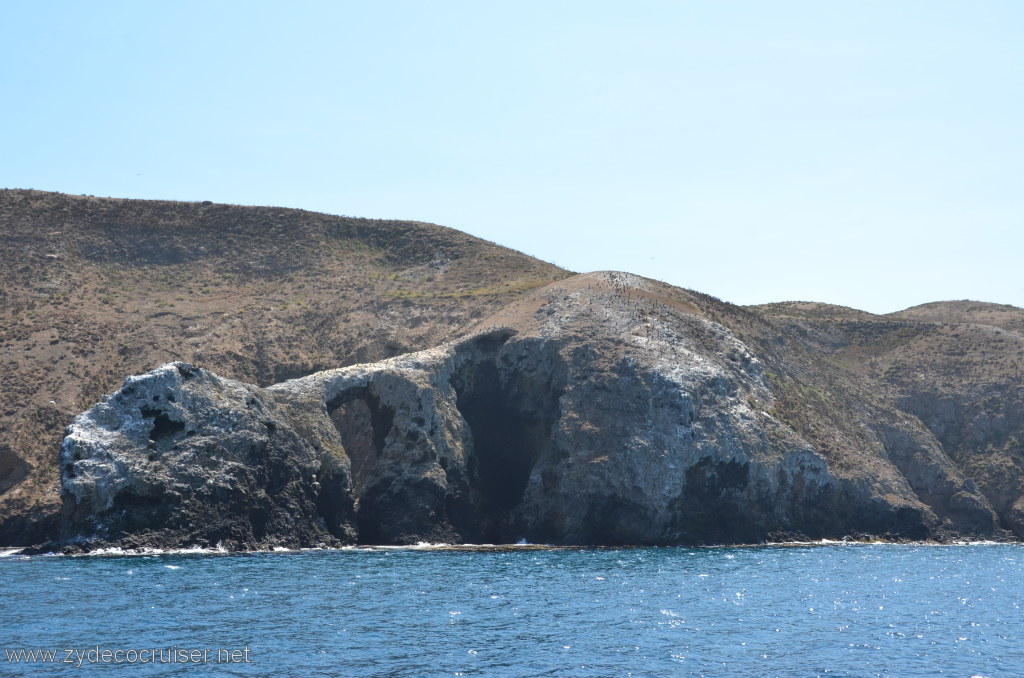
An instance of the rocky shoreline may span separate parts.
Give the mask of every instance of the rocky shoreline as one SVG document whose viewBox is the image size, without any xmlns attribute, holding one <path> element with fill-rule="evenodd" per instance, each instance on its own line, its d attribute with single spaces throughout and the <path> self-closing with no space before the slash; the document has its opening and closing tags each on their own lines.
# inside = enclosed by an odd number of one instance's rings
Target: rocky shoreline
<svg viewBox="0 0 1024 678">
<path fill-rule="evenodd" d="M 563 280 L 480 324 L 479 329 L 442 346 L 377 362 L 326 371 L 263 388 L 219 377 L 206 369 L 178 361 L 127 379 L 118 391 L 73 421 L 61 447 L 62 514 L 60 538 L 39 548 L 79 552 L 112 547 L 127 549 L 220 546 L 230 551 L 378 544 L 530 542 L 557 545 L 699 545 L 854 539 L 897 541 L 1013 540 L 1022 536 L 1004 526 L 988 498 L 914 421 L 902 421 L 869 402 L 851 400 L 843 416 L 857 418 L 859 461 L 839 457 L 783 417 L 777 360 L 695 307 L 675 303 L 658 284 L 627 274 L 599 273 Z"/>
</svg>

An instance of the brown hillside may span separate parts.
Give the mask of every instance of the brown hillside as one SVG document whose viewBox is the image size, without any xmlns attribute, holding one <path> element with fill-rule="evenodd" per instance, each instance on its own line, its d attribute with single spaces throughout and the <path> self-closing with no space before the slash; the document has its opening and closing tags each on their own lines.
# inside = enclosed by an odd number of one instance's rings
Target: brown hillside
<svg viewBox="0 0 1024 678">
<path fill-rule="evenodd" d="M 790 304 L 772 304 L 754 309 L 786 336 L 813 354 L 845 384 L 857 384 L 884 408 L 904 413 L 927 428 L 964 475 L 972 479 L 990 501 L 1004 525 L 1020 536 L 1024 530 L 1024 373 L 1024 310 L 1011 306 L 962 301 L 926 304 L 881 317 L 857 311 L 824 315 L 793 312 Z"/>
<path fill-rule="evenodd" d="M 964 300 L 927 303 L 887 315 L 890 317 L 903 319 L 947 323 L 971 323 L 995 326 L 1024 333 L 1024 309 L 1013 306 Z"/>
<path fill-rule="evenodd" d="M 264 385 L 332 367 L 374 360 L 439 344 L 460 334 L 465 328 L 528 291 L 569 275 L 560 268 L 454 230 L 426 223 L 349 218 L 281 208 L 95 198 L 24 190 L 1 190 L 0 195 L 0 538 L 5 543 L 37 542 L 50 527 L 58 505 L 56 453 L 64 428 L 74 416 L 117 387 L 123 378 L 172 360 L 186 360 L 230 377 Z"/>
</svg>

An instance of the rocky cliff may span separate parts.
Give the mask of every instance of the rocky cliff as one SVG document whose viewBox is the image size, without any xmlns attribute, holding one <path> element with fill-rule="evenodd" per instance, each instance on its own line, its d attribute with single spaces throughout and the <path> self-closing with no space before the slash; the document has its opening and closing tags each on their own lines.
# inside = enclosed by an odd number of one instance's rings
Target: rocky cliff
<svg viewBox="0 0 1024 678">
<path fill-rule="evenodd" d="M 232 548 L 378 543 L 527 541 L 566 544 L 697 544 L 753 542 L 772 539 L 871 536 L 900 539 L 1001 538 L 1021 535 L 1011 502 L 974 481 L 923 420 L 898 407 L 906 391 L 879 399 L 867 376 L 841 369 L 822 345 L 853 346 L 841 331 L 806 316 L 782 316 L 777 309 L 747 310 L 628 274 L 600 273 L 570 277 L 525 295 L 445 345 L 380 361 L 324 371 L 264 388 L 240 384 L 180 362 L 128 380 L 114 395 L 75 419 L 61 448 L 64 539 L 76 541 L 76 547 L 217 544 Z"/>
<path fill-rule="evenodd" d="M 795 537 L 881 536 L 912 539 L 1023 538 L 1024 523 L 1024 309 L 976 302 L 938 302 L 883 316 L 820 303 L 790 302 L 748 308 L 622 273 L 573 275 L 554 266 L 443 227 L 416 222 L 358 219 L 277 208 L 109 199 L 2 189 L 0 212 L 0 545 L 77 539 L 79 546 L 224 544 L 233 548 L 360 542 L 533 540 L 566 543 L 711 543 Z"/>
</svg>

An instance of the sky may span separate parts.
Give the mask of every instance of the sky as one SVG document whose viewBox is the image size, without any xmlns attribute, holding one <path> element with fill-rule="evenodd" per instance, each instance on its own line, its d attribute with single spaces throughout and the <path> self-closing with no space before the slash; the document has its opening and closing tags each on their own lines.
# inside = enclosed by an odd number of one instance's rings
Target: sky
<svg viewBox="0 0 1024 678">
<path fill-rule="evenodd" d="M 286 206 L 353 216 L 418 220 L 450 226 L 577 271 L 627 270 L 742 304 L 814 299 L 883 314 L 930 301 L 962 298 L 1024 306 L 1024 6 L 1019 0 L 652 1 L 293 2 L 148 2 L 4 0 L 0 17 L 0 186 L 102 196 Z"/>
</svg>

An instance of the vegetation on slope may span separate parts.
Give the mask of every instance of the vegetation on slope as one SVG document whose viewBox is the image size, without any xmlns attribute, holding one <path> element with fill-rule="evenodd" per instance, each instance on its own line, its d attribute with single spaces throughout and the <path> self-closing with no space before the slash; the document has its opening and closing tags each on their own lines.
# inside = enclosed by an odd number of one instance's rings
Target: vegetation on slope
<svg viewBox="0 0 1024 678">
<path fill-rule="evenodd" d="M 228 377 L 266 385 L 323 369 L 379 359 L 431 346 L 459 335 L 465 327 L 527 291 L 569 275 L 557 267 L 454 230 L 426 223 L 348 218 L 282 208 L 94 198 L 24 190 L 0 190 L 0 533 L 0 543 L 38 542 L 50 528 L 59 506 L 56 454 L 65 427 L 73 417 L 116 388 L 125 377 L 173 360 L 186 360 Z"/>
</svg>

